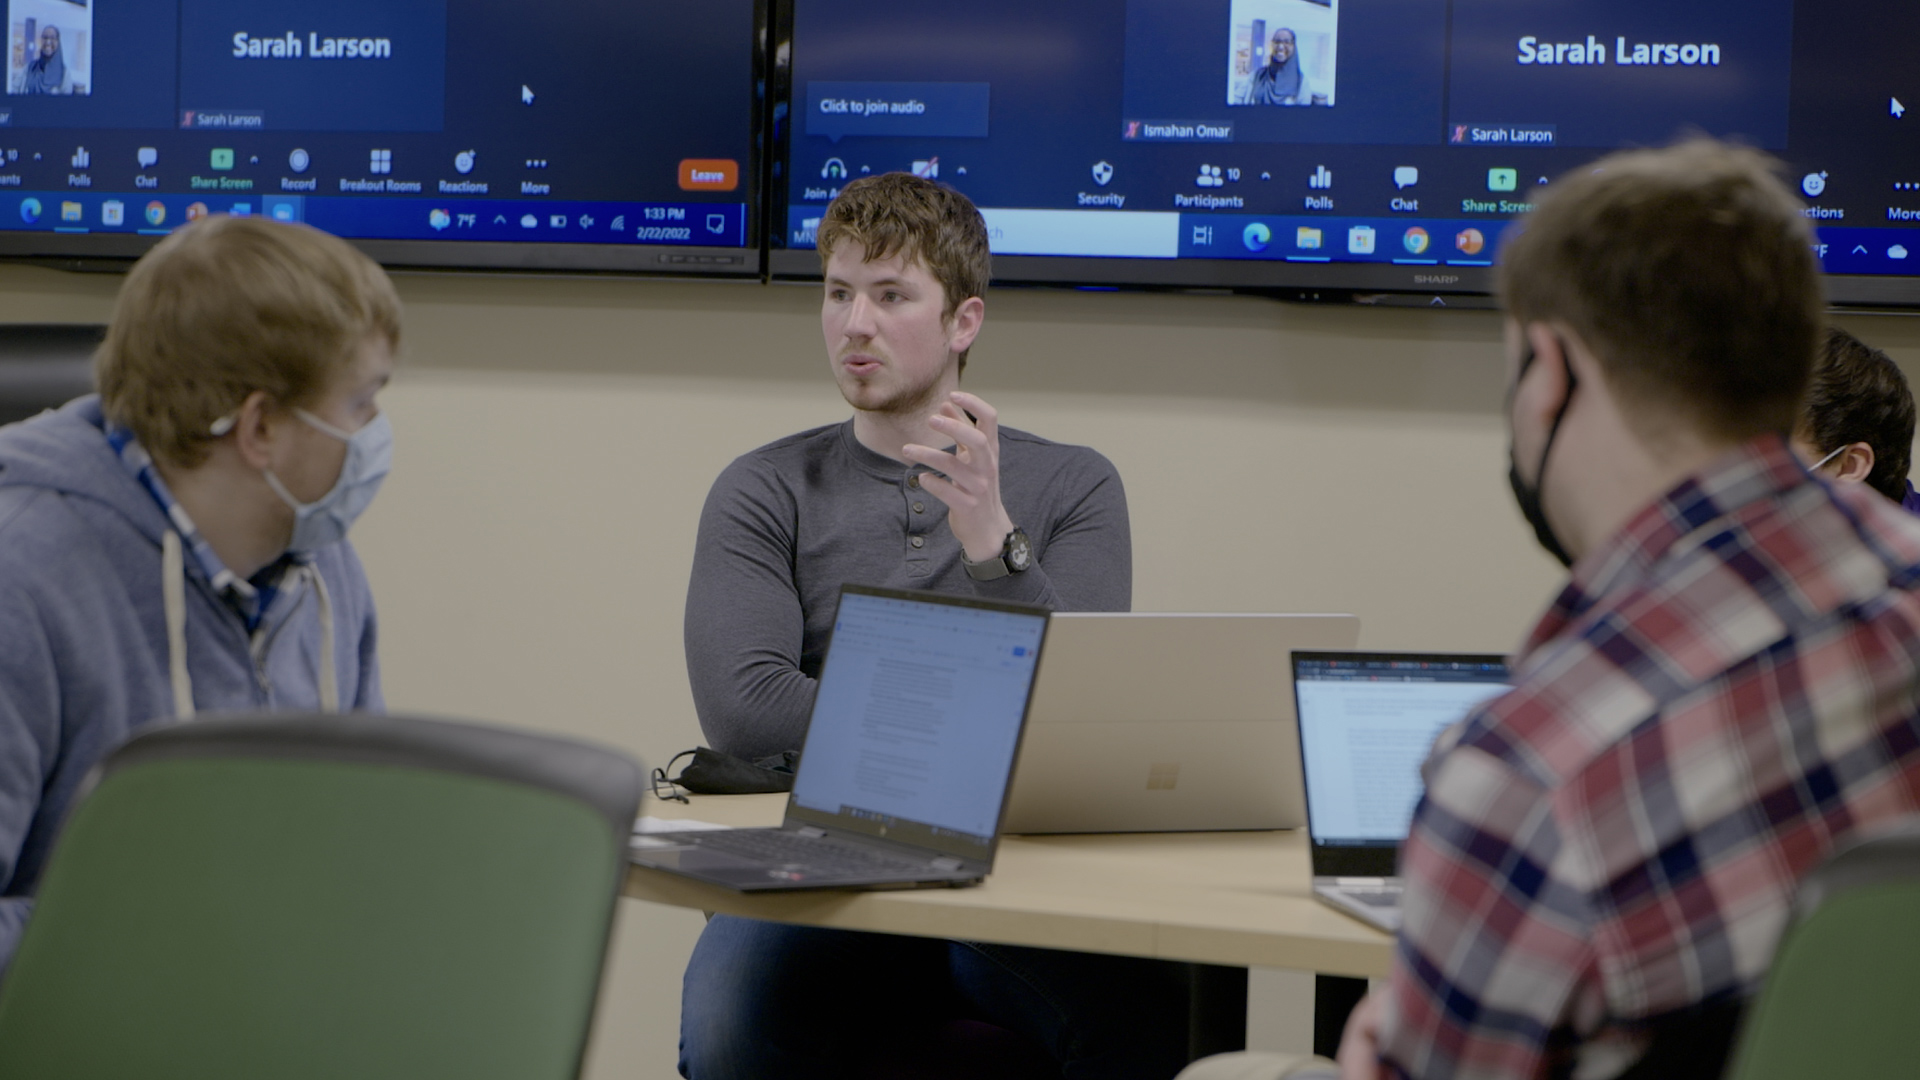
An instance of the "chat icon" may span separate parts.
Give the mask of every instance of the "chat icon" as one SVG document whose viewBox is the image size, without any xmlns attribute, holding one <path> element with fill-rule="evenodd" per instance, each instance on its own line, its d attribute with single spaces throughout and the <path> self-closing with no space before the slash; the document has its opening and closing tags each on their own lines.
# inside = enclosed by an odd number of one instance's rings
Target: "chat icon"
<svg viewBox="0 0 1920 1080">
<path fill-rule="evenodd" d="M 1403 190 L 1409 187 L 1416 186 L 1419 180 L 1419 171 L 1417 167 L 1411 166 L 1399 166 L 1394 169 L 1393 178 L 1396 188 Z"/>
<path fill-rule="evenodd" d="M 139 169 L 149 168 L 157 164 L 158 156 L 156 147 L 142 147 L 137 150 L 137 161 Z"/>
</svg>

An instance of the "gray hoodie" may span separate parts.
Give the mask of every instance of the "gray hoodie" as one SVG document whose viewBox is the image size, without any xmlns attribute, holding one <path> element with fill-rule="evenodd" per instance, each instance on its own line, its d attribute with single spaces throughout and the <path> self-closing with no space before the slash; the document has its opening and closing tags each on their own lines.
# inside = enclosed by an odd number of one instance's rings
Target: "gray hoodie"
<svg viewBox="0 0 1920 1080">
<path fill-rule="evenodd" d="M 184 558 L 184 591 L 176 593 L 174 614 L 184 616 L 183 635 L 170 645 L 162 552 L 169 521 L 106 441 L 98 398 L 89 396 L 24 422 L 0 428 L 0 966 L 10 959 L 58 828 L 86 772 L 137 727 L 181 714 L 176 702 L 189 694 L 194 711 L 317 709 L 322 705 L 321 677 L 334 679 L 340 708 L 381 711 L 373 600 L 360 561 L 346 542 L 315 552 L 311 572 L 296 566 L 282 580 L 282 589 L 251 636 L 242 617 L 218 596 L 194 559 Z M 331 623 L 332 649 L 321 648 L 323 623 Z"/>
</svg>

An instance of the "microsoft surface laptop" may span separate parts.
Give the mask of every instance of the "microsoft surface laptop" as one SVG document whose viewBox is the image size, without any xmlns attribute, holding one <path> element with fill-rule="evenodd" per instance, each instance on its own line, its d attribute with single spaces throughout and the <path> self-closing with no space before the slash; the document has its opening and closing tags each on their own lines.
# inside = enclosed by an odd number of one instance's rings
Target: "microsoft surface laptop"
<svg viewBox="0 0 1920 1080">
<path fill-rule="evenodd" d="M 1494 655 L 1336 652 L 1295 652 L 1292 662 L 1306 796 L 1314 894 L 1324 902 L 1390 933 L 1399 929 L 1401 884 L 1396 874 L 1397 856 L 1423 788 L 1420 768 L 1439 734 L 1478 704 L 1509 690 L 1505 658 Z"/>
<path fill-rule="evenodd" d="M 848 585 L 842 592 L 803 751 L 781 827 L 636 835 L 630 859 L 642 865 L 745 891 L 849 887 L 906 887 L 975 884 L 991 870 L 998 830 L 1048 620 L 1045 609 L 961 597 Z"/>
<path fill-rule="evenodd" d="M 1040 673 L 1004 829 L 1008 833 L 1126 832 L 1272 829 L 1297 827 L 1305 822 L 1292 696 L 1285 673 L 1292 650 L 1351 648 L 1358 640 L 1359 620 L 1348 615 L 1118 613 L 1056 613 L 1049 628 L 1046 665 Z"/>
</svg>

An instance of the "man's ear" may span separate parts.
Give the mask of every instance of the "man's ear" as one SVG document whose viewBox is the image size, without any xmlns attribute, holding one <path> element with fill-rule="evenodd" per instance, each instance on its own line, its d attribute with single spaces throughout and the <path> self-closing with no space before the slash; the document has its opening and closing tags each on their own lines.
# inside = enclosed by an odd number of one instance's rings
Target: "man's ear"
<svg viewBox="0 0 1920 1080">
<path fill-rule="evenodd" d="M 1839 470 L 1834 478 L 1841 481 L 1858 482 L 1865 482 L 1872 471 L 1876 460 L 1872 447 L 1866 442 L 1854 442 L 1845 447 L 1833 463 Z"/>
<path fill-rule="evenodd" d="M 1568 385 L 1567 339 L 1559 330 L 1547 323 L 1533 322 L 1522 327 L 1526 347 L 1534 357 L 1515 385 L 1515 397 L 1530 404 L 1543 422 L 1550 422 L 1566 400 L 1571 389 Z"/>
<path fill-rule="evenodd" d="M 950 323 L 950 335 L 949 350 L 954 353 L 963 353 L 969 349 L 983 326 L 984 318 L 984 300 L 978 296 L 968 298 L 955 308 Z"/>
<path fill-rule="evenodd" d="M 269 468 L 272 462 L 274 445 L 284 426 L 284 418 L 271 397 L 263 391 L 253 391 L 243 402 L 235 414 L 235 423 L 228 433 L 241 457 L 252 469 L 263 470 Z"/>
</svg>

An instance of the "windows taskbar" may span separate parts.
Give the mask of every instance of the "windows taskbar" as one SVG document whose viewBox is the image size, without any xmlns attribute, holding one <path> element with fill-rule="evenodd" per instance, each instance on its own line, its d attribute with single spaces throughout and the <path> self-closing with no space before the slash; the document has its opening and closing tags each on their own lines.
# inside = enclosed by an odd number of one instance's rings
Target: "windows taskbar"
<svg viewBox="0 0 1920 1080">
<path fill-rule="evenodd" d="M 161 236 L 207 213 L 266 217 L 277 221 L 303 223 L 351 239 L 427 240 L 631 245 L 638 244 L 736 248 L 748 247 L 747 204 L 572 201 L 385 199 L 345 197 L 266 195 L 171 195 L 18 191 L 0 195 L 0 232 Z"/>
</svg>

